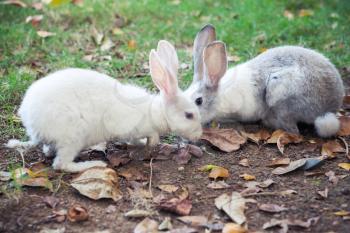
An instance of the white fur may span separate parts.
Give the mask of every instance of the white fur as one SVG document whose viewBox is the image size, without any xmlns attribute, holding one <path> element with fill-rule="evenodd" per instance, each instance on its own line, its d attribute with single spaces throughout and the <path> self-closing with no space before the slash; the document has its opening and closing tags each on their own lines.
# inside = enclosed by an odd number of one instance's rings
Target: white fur
<svg viewBox="0 0 350 233">
<path fill-rule="evenodd" d="M 315 125 L 316 130 L 319 136 L 324 137 L 329 137 L 334 135 L 339 131 L 340 127 L 340 123 L 335 114 L 333 113 L 327 113 L 323 116 L 317 117 L 314 123 Z"/>
<path fill-rule="evenodd" d="M 166 79 L 170 77 L 164 66 L 151 67 L 155 71 L 160 71 L 152 75 L 153 80 L 156 78 L 161 90 L 161 95 L 153 95 L 138 87 L 130 85 L 124 85 L 109 76 L 90 70 L 72 68 L 59 71 L 49 75 L 32 84 L 26 93 L 19 110 L 19 114 L 30 138 L 29 144 L 34 145 L 40 142 L 54 146 L 57 152 L 53 165 L 54 168 L 70 172 L 77 172 L 95 166 L 107 166 L 103 161 L 72 162 L 82 149 L 112 139 L 131 140 L 145 138 L 149 138 L 151 145 L 159 143 L 159 135 L 171 131 L 193 140 L 198 139 L 202 133 L 198 108 L 175 86 L 170 86 L 174 80 L 170 82 Z M 189 120 L 185 118 L 185 111 L 193 113 L 195 119 Z M 10 141 L 9 145 L 14 147 L 22 144 L 15 141 Z M 170 90 L 171 96 L 167 95 L 164 89 Z M 161 74 L 164 76 L 154 77 Z"/>
</svg>

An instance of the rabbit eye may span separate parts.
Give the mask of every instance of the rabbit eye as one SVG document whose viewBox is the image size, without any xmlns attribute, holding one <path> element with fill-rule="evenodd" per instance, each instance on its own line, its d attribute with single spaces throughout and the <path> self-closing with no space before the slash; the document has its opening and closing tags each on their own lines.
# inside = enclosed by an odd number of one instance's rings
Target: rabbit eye
<svg viewBox="0 0 350 233">
<path fill-rule="evenodd" d="M 188 119 L 193 119 L 194 115 L 193 117 L 193 113 L 187 112 L 185 112 L 185 117 Z"/>
<path fill-rule="evenodd" d="M 202 105 L 203 99 L 202 101 L 202 97 L 198 97 L 195 101 L 195 104 L 198 106 Z"/>
</svg>

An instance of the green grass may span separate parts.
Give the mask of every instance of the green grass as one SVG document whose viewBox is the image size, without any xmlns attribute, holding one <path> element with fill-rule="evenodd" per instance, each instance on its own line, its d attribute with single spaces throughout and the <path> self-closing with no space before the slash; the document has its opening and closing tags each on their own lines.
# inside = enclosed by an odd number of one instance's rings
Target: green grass
<svg viewBox="0 0 350 233">
<path fill-rule="evenodd" d="M 338 68 L 350 65 L 350 28 L 350 2 L 346 0 L 333 0 L 325 1 L 307 0 L 291 1 L 255 0 L 235 1 L 195 0 L 191 1 L 179 0 L 168 1 L 150 0 L 85 0 L 82 8 L 68 3 L 57 7 L 45 6 L 41 12 L 31 8 L 22 8 L 6 5 L 0 5 L 0 140 L 24 136 L 24 132 L 15 116 L 16 111 L 26 88 L 35 80 L 55 70 L 67 67 L 79 67 L 95 69 L 127 82 L 132 82 L 155 90 L 148 75 L 136 75 L 145 73 L 143 66 L 147 62 L 149 50 L 156 46 L 158 40 L 165 39 L 175 43 L 180 56 L 181 63 L 191 64 L 191 57 L 188 51 L 192 44 L 195 34 L 203 25 L 210 23 L 216 26 L 218 39 L 227 43 L 229 53 L 240 57 L 242 62 L 255 56 L 263 49 L 285 44 L 297 44 L 313 48 L 323 53 L 331 59 Z M 92 29 L 95 28 L 113 41 L 115 47 L 104 52 L 94 43 Z M 25 23 L 26 16 L 44 14 L 44 19 L 37 28 Z M 188 86 L 192 76 L 192 68 L 181 70 L 181 86 Z M 48 38 L 39 38 L 36 33 L 38 29 L 54 32 L 58 35 Z M 121 28 L 123 34 L 113 34 L 113 30 L 118 22 L 117 15 L 125 20 Z M 314 15 L 306 17 L 297 17 L 300 9 L 311 9 Z M 288 20 L 282 13 L 287 9 L 295 15 L 294 20 Z M 94 54 L 98 59 L 91 61 L 83 60 L 84 56 Z M 136 49 L 130 49 L 127 45 L 130 40 L 136 41 Z M 256 38 L 264 34 L 264 40 L 258 42 Z M 101 59 L 109 55 L 111 59 Z M 33 2 L 22 0 L 27 3 Z"/>
</svg>

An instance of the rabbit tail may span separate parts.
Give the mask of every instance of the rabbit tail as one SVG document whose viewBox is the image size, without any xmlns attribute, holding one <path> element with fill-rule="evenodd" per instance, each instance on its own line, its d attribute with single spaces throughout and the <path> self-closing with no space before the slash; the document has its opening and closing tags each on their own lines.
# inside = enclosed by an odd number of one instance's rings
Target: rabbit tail
<svg viewBox="0 0 350 233">
<path fill-rule="evenodd" d="M 335 114 L 330 112 L 316 118 L 314 123 L 317 133 L 320 137 L 326 138 L 334 135 L 339 131 L 340 127 L 340 123 Z"/>
</svg>

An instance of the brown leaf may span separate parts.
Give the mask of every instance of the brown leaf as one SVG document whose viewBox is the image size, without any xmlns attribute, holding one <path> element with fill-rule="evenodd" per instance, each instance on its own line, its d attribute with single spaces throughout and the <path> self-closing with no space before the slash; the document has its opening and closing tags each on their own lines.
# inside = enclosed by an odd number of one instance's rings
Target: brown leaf
<svg viewBox="0 0 350 233">
<path fill-rule="evenodd" d="M 182 217 L 178 217 L 177 219 L 182 222 L 189 225 L 194 227 L 201 226 L 206 226 L 208 223 L 208 218 L 204 216 L 184 216 Z"/>
<path fill-rule="evenodd" d="M 258 206 L 259 210 L 266 211 L 264 212 L 276 213 L 288 210 L 288 208 L 285 208 L 285 207 L 274 204 L 261 204 L 259 205 Z"/>
<path fill-rule="evenodd" d="M 130 162 L 131 160 L 129 156 L 124 154 L 119 153 L 119 151 L 117 152 L 112 153 L 114 154 L 109 154 L 108 153 L 107 158 L 110 164 L 113 168 L 117 168 L 118 167 L 126 164 Z"/>
<path fill-rule="evenodd" d="M 350 163 L 339 163 L 338 166 L 348 171 L 350 171 Z"/>
<path fill-rule="evenodd" d="M 341 153 L 345 152 L 345 150 L 340 144 L 340 143 L 335 140 L 331 140 L 333 141 L 328 141 L 322 145 L 321 155 L 326 157 L 329 158 L 335 158 L 335 153 Z"/>
<path fill-rule="evenodd" d="M 272 219 L 268 222 L 263 225 L 263 228 L 264 230 L 269 228 L 277 226 L 282 227 L 282 230 L 278 232 L 282 232 L 284 233 L 288 232 L 288 226 L 296 226 L 305 228 L 309 228 L 312 224 L 316 224 L 318 222 L 319 218 L 320 217 L 309 218 L 306 222 L 299 220 L 292 220 L 286 219 L 280 220 L 272 218 L 274 219 Z"/>
<path fill-rule="evenodd" d="M 138 223 L 133 232 L 136 233 L 158 233 L 158 223 L 154 220 L 151 219 L 147 217 L 144 220 L 139 223 Z"/>
<path fill-rule="evenodd" d="M 229 176 L 229 171 L 226 169 L 222 167 L 216 167 L 212 169 L 208 176 L 210 178 L 216 179 L 219 178 L 228 178 Z"/>
<path fill-rule="evenodd" d="M 157 186 L 160 190 L 170 193 L 176 192 L 179 188 L 178 186 L 172 185 L 159 185 Z"/>
<path fill-rule="evenodd" d="M 48 171 L 50 168 L 45 165 L 44 163 L 40 162 L 35 162 L 37 163 L 32 163 L 27 170 L 28 176 L 32 178 L 41 177 L 45 177 L 47 178 L 49 176 Z"/>
<path fill-rule="evenodd" d="M 181 165 L 186 164 L 190 161 L 191 157 L 191 152 L 190 154 L 189 148 L 186 147 L 184 148 L 179 149 L 177 153 L 175 153 L 173 158 L 177 163 L 177 164 Z"/>
<path fill-rule="evenodd" d="M 329 181 L 335 185 L 338 183 L 339 179 L 335 174 L 334 171 L 329 171 L 326 173 L 325 174 L 328 178 Z"/>
<path fill-rule="evenodd" d="M 298 15 L 300 16 L 298 17 L 304 17 L 313 16 L 314 14 L 315 13 L 311 10 L 309 9 L 302 9 L 300 10 Z"/>
<path fill-rule="evenodd" d="M 172 198 L 169 200 L 161 201 L 159 205 L 158 204 L 159 209 L 167 211 L 181 215 L 189 215 L 192 208 L 192 204 L 190 200 L 189 199 L 185 199 L 181 200 L 180 198 Z"/>
<path fill-rule="evenodd" d="M 34 178 L 26 177 L 22 177 L 24 178 L 17 179 L 16 182 L 22 186 L 40 187 L 43 187 L 48 189 L 51 191 L 53 191 L 53 187 L 52 183 L 47 179 L 49 178 L 43 177 L 38 177 Z"/>
<path fill-rule="evenodd" d="M 251 181 L 256 179 L 257 178 L 253 175 L 249 175 L 251 174 L 244 173 L 244 174 L 238 176 L 240 177 L 247 181 Z"/>
<path fill-rule="evenodd" d="M 328 192 L 329 192 L 328 188 L 324 188 L 326 189 L 322 191 L 317 191 L 317 192 L 321 197 L 326 198 L 328 197 Z"/>
<path fill-rule="evenodd" d="M 134 167 L 130 167 L 132 168 L 125 169 L 119 172 L 119 176 L 121 176 L 128 180 L 129 181 L 133 180 L 134 181 L 144 181 L 149 179 L 145 176 L 145 174 L 140 171 L 141 170 Z"/>
<path fill-rule="evenodd" d="M 6 1 L 2 1 L 0 4 L 9 5 L 14 5 L 19 7 L 26 8 L 27 6 L 24 2 L 17 0 L 4 0 Z"/>
<path fill-rule="evenodd" d="M 344 96 L 342 108 L 348 110 L 350 109 L 350 95 L 346 95 L 348 96 Z"/>
<path fill-rule="evenodd" d="M 210 128 L 208 129 L 204 129 L 203 132 L 201 139 L 205 140 L 209 142 L 216 147 L 225 152 L 230 152 L 235 151 L 239 149 L 241 144 L 243 144 L 246 142 L 246 138 L 240 135 L 237 130 L 231 129 L 226 129 Z"/>
<path fill-rule="evenodd" d="M 272 136 L 271 135 L 267 130 L 263 129 L 262 129 L 255 133 L 249 133 L 242 131 L 241 130 L 241 134 L 257 144 L 259 144 L 260 141 L 265 141 Z"/>
<path fill-rule="evenodd" d="M 37 27 L 39 25 L 43 18 L 43 15 L 36 15 L 32 16 L 28 16 L 25 21 L 27 23 L 31 22 L 29 23 L 31 23 L 33 27 Z"/>
<path fill-rule="evenodd" d="M 239 161 L 239 165 L 246 167 L 249 167 L 249 163 L 248 159 L 243 159 Z"/>
<path fill-rule="evenodd" d="M 199 158 L 203 156 L 203 152 L 201 148 L 195 145 L 189 144 L 186 146 L 189 148 L 189 152 L 196 157 Z"/>
<path fill-rule="evenodd" d="M 305 157 L 304 159 L 300 159 L 295 161 L 293 161 L 286 167 L 279 167 L 273 170 L 272 173 L 278 175 L 280 175 L 288 173 L 297 169 L 300 168 L 305 165 L 306 161 Z"/>
<path fill-rule="evenodd" d="M 223 227 L 222 233 L 244 233 L 249 232 L 245 228 L 238 224 L 232 223 L 227 223 L 226 225 L 225 223 L 224 229 Z"/>
<path fill-rule="evenodd" d="M 67 216 L 68 220 L 72 222 L 77 222 L 86 221 L 89 217 L 89 216 L 88 212 L 86 208 L 78 204 L 73 205 L 68 211 Z"/>
<path fill-rule="evenodd" d="M 266 188 L 273 184 L 274 183 L 275 183 L 272 179 L 268 179 L 264 181 L 259 183 L 258 186 L 262 188 Z"/>
<path fill-rule="evenodd" d="M 339 116 L 340 125 L 340 129 L 337 134 L 339 136 L 346 136 L 350 135 L 350 117 L 346 116 L 341 116 L 340 118 Z"/>
<path fill-rule="evenodd" d="M 131 50 L 135 50 L 137 46 L 136 41 L 132 39 L 133 40 L 129 40 L 127 44 L 128 49 Z"/>
<path fill-rule="evenodd" d="M 225 181 L 221 180 L 222 181 L 213 181 L 207 185 L 208 188 L 215 189 L 225 189 L 230 187 L 230 185 L 228 185 Z"/>
<path fill-rule="evenodd" d="M 124 214 L 125 217 L 134 218 L 138 218 L 151 216 L 153 213 L 149 211 L 145 210 L 138 209 L 134 209 L 132 210 L 131 210 Z"/>
<path fill-rule="evenodd" d="M 268 165 L 266 166 L 270 167 L 274 167 L 284 165 L 289 165 L 290 163 L 290 158 L 282 158 L 280 159 L 273 159 L 271 163 Z"/>
<path fill-rule="evenodd" d="M 266 142 L 272 144 L 277 143 L 277 146 L 280 152 L 283 154 L 285 145 L 289 144 L 290 143 L 299 143 L 303 141 L 303 137 L 300 135 L 289 133 L 279 129 L 275 131 L 274 131 L 270 138 Z"/>
<path fill-rule="evenodd" d="M 288 10 L 285 10 L 283 14 L 284 16 L 285 17 L 289 20 L 293 20 L 294 18 L 294 14 Z"/>
<path fill-rule="evenodd" d="M 118 178 L 117 173 L 113 169 L 101 167 L 93 167 L 86 170 L 81 173 L 75 178 L 71 181 L 71 186 L 78 190 L 81 194 L 95 200 L 102 198 L 111 198 L 115 201 L 121 200 L 122 195 L 119 189 Z"/>
<path fill-rule="evenodd" d="M 52 211 L 53 215 L 49 216 L 50 219 L 52 219 L 57 222 L 60 223 L 64 222 L 66 219 L 67 214 L 67 210 L 61 209 L 63 210 L 57 210 L 59 211 L 54 210 Z"/>
<path fill-rule="evenodd" d="M 37 35 L 40 37 L 45 38 L 49 37 L 54 36 L 57 34 L 55 33 L 44 31 L 37 31 Z"/>
<path fill-rule="evenodd" d="M 237 192 L 232 192 L 232 194 L 230 197 L 229 195 L 224 193 L 215 199 L 215 205 L 219 210 L 223 210 L 230 218 L 238 224 L 243 224 L 246 220 L 246 218 L 244 214 L 246 199 L 241 196 L 242 195 Z"/>
</svg>

